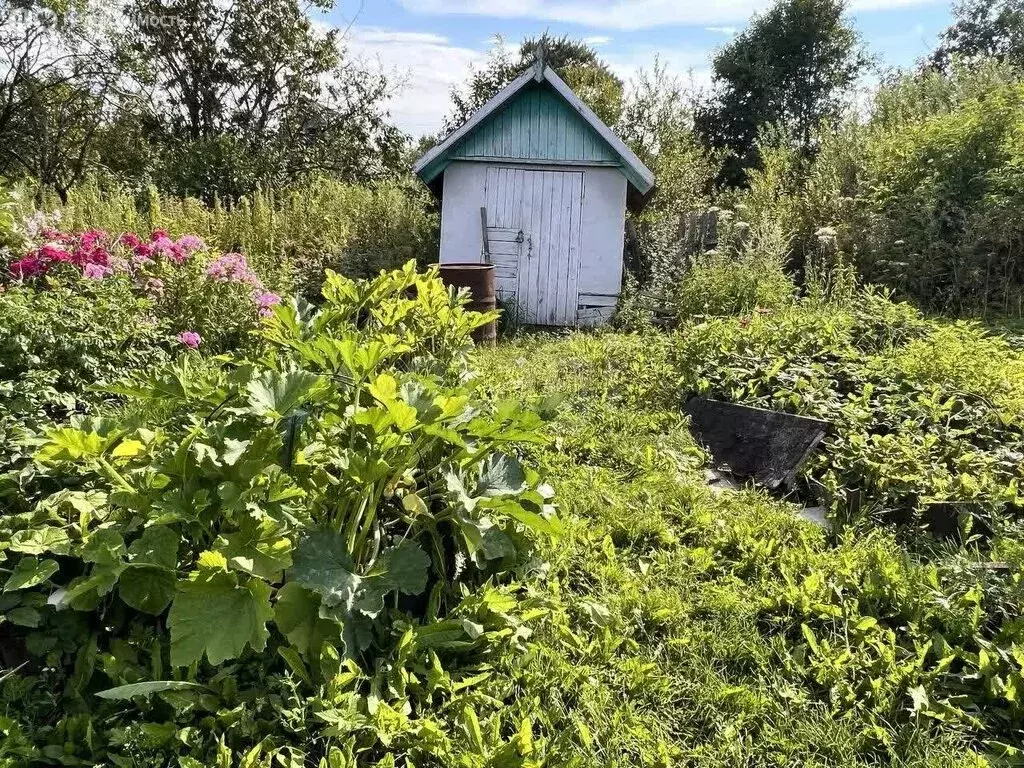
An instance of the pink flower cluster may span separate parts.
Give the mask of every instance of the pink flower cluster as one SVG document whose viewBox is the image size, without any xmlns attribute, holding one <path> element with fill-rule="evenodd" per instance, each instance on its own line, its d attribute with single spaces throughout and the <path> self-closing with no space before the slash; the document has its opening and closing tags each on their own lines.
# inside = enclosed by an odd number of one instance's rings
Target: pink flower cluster
<svg viewBox="0 0 1024 768">
<path fill-rule="evenodd" d="M 69 264 L 81 270 L 88 277 L 96 278 L 99 271 L 111 269 L 111 255 L 108 249 L 109 236 L 101 230 L 93 230 L 77 235 L 56 232 L 52 230 L 43 230 L 45 243 L 10 265 L 10 275 L 16 279 L 28 279 L 42 275 L 58 264 Z"/>
<path fill-rule="evenodd" d="M 280 303 L 281 297 L 274 293 L 266 291 L 260 279 L 249 265 L 245 256 L 238 253 L 226 253 L 211 263 L 207 269 L 206 273 L 209 278 L 221 282 L 243 283 L 252 287 L 252 296 L 261 317 L 269 316 L 272 312 L 272 307 Z"/>
<path fill-rule="evenodd" d="M 156 256 L 163 256 L 177 264 L 183 264 L 194 253 L 205 248 L 203 241 L 196 235 L 185 235 L 174 242 L 164 230 L 155 230 L 147 242 L 132 233 L 125 233 L 113 242 L 108 234 L 100 230 L 92 230 L 79 234 L 62 233 L 51 229 L 43 229 L 40 233 L 44 243 L 10 265 L 10 277 L 22 280 L 42 276 L 57 264 L 70 264 L 80 269 L 87 279 L 101 279 L 117 270 L 129 270 L 128 262 L 114 252 L 116 245 L 131 252 L 131 262 L 136 266 L 152 263 Z"/>
<path fill-rule="evenodd" d="M 195 235 L 184 235 L 176 241 L 172 240 L 166 231 L 158 229 L 152 232 L 148 242 L 143 240 L 133 233 L 126 233 L 119 238 L 119 244 L 132 251 L 132 261 L 137 265 L 142 265 L 150 263 L 158 256 L 162 256 L 179 265 L 184 264 L 195 252 L 207 248 L 202 239 Z"/>
<path fill-rule="evenodd" d="M 174 241 L 165 230 L 154 230 L 147 240 L 130 231 L 112 239 L 105 231 L 92 230 L 79 234 L 62 233 L 45 226 L 46 218 L 38 217 L 35 228 L 43 243 L 9 266 L 10 276 L 20 281 L 45 276 L 56 265 L 67 264 L 79 269 L 83 277 L 90 280 L 101 280 L 118 271 L 132 276 L 137 287 L 152 299 L 164 296 L 165 283 L 145 268 L 163 259 L 178 267 L 186 264 L 195 253 L 208 249 L 203 240 L 195 234 L 186 234 Z M 206 269 L 206 278 L 217 282 L 243 284 L 250 290 L 253 302 L 261 318 L 270 315 L 274 306 L 280 303 L 282 297 L 266 290 L 258 275 L 252 270 L 245 256 L 239 253 L 225 253 L 213 260 Z M 195 348 L 200 344 L 199 336 L 192 331 L 183 331 L 178 338 L 187 346 Z"/>
<path fill-rule="evenodd" d="M 254 292 L 254 301 L 256 302 L 260 316 L 265 317 L 272 314 L 272 307 L 281 303 L 281 298 L 278 294 L 270 292 L 257 292 Z"/>
<path fill-rule="evenodd" d="M 238 253 L 225 253 L 209 265 L 206 271 L 207 276 L 214 280 L 221 282 L 246 283 L 255 289 L 263 287 L 260 279 L 250 267 L 245 256 Z"/>
<path fill-rule="evenodd" d="M 191 349 L 197 349 L 200 345 L 202 341 L 201 335 L 194 331 L 182 331 L 177 337 L 180 342 Z"/>
</svg>

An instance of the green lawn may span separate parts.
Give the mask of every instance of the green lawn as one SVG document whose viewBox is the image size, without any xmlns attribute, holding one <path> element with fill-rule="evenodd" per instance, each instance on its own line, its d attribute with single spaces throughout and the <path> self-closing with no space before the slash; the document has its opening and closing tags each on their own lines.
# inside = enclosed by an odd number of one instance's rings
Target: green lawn
<svg viewBox="0 0 1024 768">
<path fill-rule="evenodd" d="M 714 494 L 704 486 L 704 456 L 690 436 L 676 405 L 668 336 L 571 333 L 530 336 L 478 353 L 481 380 L 498 398 L 560 393 L 567 397 L 547 444 L 534 455 L 555 485 L 568 532 L 548 546 L 549 569 L 535 596 L 551 605 L 553 617 L 539 628 L 527 657 L 507 661 L 516 708 L 532 715 L 549 735 L 549 766 L 787 765 L 984 765 L 970 726 L 914 712 L 916 698 L 909 692 L 921 672 L 900 644 L 899 615 L 912 616 L 913 602 L 924 597 L 927 573 L 908 559 L 892 538 L 878 531 L 829 541 L 823 531 L 794 517 L 794 507 L 752 490 Z"/>
</svg>

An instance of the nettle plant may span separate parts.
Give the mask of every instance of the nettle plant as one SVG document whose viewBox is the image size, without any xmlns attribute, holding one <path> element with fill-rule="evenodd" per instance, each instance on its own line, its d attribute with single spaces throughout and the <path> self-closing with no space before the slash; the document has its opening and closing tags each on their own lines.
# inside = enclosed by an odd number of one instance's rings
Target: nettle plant
<svg viewBox="0 0 1024 768">
<path fill-rule="evenodd" d="M 76 692 L 115 688 L 114 696 L 177 690 L 187 683 L 220 679 L 232 659 L 278 659 L 274 649 L 318 675 L 325 653 L 365 663 L 394 645 L 393 621 L 427 622 L 460 603 L 470 586 L 533 567 L 533 535 L 560 533 L 550 487 L 516 459 L 516 445 L 537 441 L 551 405 L 480 401 L 465 361 L 471 331 L 494 317 L 466 311 L 433 274 L 419 275 L 411 262 L 406 268 L 357 283 L 328 272 L 321 308 L 279 304 L 260 330 L 267 350 L 259 362 L 218 358 L 213 365 L 191 352 L 148 378 L 111 388 L 134 402 L 127 412 L 147 414 L 120 421 L 93 419 L 50 430 L 35 459 L 44 470 L 62 478 L 66 488 L 41 500 L 31 513 L 0 518 L 0 549 L 5 582 L 0 614 L 31 654 L 46 654 L 48 666 L 90 670 Z M 138 664 L 106 664 L 102 674 L 91 672 L 97 654 L 122 654 L 129 645 Z M 67 642 L 73 624 L 79 641 Z"/>
<path fill-rule="evenodd" d="M 873 515 L 884 521 L 922 526 L 929 505 L 939 503 L 961 504 L 989 527 L 1016 526 L 1014 511 L 1021 502 L 1024 396 L 1024 359 L 1003 340 L 970 323 L 943 325 L 926 322 L 917 311 L 870 291 L 857 295 L 858 307 L 836 311 L 804 303 L 791 309 L 743 318 L 726 318 L 688 326 L 677 337 L 673 356 L 683 392 L 817 417 L 832 423 L 831 433 L 801 474 L 844 520 L 850 512 Z M 965 516 L 961 528 L 977 522 Z"/>
</svg>

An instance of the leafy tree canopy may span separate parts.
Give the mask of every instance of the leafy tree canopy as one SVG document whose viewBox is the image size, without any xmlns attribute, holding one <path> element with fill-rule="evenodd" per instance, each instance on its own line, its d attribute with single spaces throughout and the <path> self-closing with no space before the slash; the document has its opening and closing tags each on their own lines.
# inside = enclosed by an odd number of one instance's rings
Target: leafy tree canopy
<svg viewBox="0 0 1024 768">
<path fill-rule="evenodd" d="M 1017 66 L 1024 65 L 1024 3 L 1020 0 L 964 0 L 955 6 L 953 11 L 955 22 L 941 35 L 941 43 L 931 57 L 930 64 L 948 72 L 954 56 L 970 61 L 991 58 Z"/>
<path fill-rule="evenodd" d="M 347 180 L 374 178 L 396 167 L 405 137 L 389 122 L 381 104 L 388 92 L 387 80 L 362 70 L 344 57 L 337 31 L 317 32 L 308 11 L 329 8 L 330 2 L 303 3 L 296 0 L 267 0 L 253 4 L 227 4 L 211 0 L 135 0 L 128 13 L 131 20 L 130 45 L 151 94 L 150 112 L 162 142 L 175 149 L 165 157 L 163 186 L 182 192 L 243 195 L 254 181 L 272 183 L 289 182 L 309 172 L 327 172 Z"/>
<path fill-rule="evenodd" d="M 10 64 L 0 69 L 0 175 L 34 178 L 63 197 L 89 173 L 102 170 L 137 183 L 151 180 L 171 193 L 236 198 L 262 185 L 281 186 L 315 173 L 361 182 L 392 173 L 400 166 L 406 137 L 390 123 L 384 104 L 390 88 L 387 79 L 360 68 L 346 54 L 337 31 L 319 32 L 310 14 L 331 7 L 331 0 L 263 0 L 257 3 L 226 3 L 215 0 L 131 0 L 123 7 L 83 0 L 0 0 L 0 59 Z"/>
<path fill-rule="evenodd" d="M 554 38 L 545 35 L 538 38 L 528 38 L 523 40 L 516 55 L 511 54 L 500 39 L 492 50 L 489 59 L 484 68 L 472 71 L 468 83 L 461 89 L 452 89 L 452 110 L 445 123 L 445 133 L 453 131 L 510 82 L 535 63 L 542 52 L 545 60 L 566 82 L 583 101 L 607 124 L 616 124 L 622 112 L 624 83 L 599 56 L 594 49 L 582 41 L 565 36 Z"/>
<path fill-rule="evenodd" d="M 129 96 L 119 86 L 120 69 L 107 18 L 97 5 L 78 0 L 74 2 L 38 2 L 34 0 L 0 0 L 0 89 L 0 174 L 16 177 L 30 175 L 63 197 L 69 188 L 82 179 L 94 157 L 96 140 L 106 116 L 117 113 Z"/>
<path fill-rule="evenodd" d="M 755 17 L 746 29 L 716 55 L 713 61 L 714 94 L 697 116 L 697 128 L 711 147 L 731 150 L 736 157 L 723 168 L 722 180 L 732 184 L 742 183 L 746 169 L 757 165 L 756 140 L 761 126 L 779 123 L 788 130 L 803 150 L 810 150 L 815 132 L 823 121 L 837 118 L 842 109 L 846 93 L 869 62 L 858 35 L 844 15 L 845 7 L 842 0 L 778 0 L 765 14 Z"/>
</svg>

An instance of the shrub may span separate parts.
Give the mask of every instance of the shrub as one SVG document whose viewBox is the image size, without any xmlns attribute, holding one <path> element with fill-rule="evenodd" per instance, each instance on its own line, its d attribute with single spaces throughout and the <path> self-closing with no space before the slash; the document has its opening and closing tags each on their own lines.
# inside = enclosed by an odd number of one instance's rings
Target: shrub
<svg viewBox="0 0 1024 768">
<path fill-rule="evenodd" d="M 879 514 L 882 520 L 918 523 L 930 502 L 965 503 L 990 526 L 1001 529 L 1014 524 L 1006 506 L 1018 503 L 1017 490 L 1022 477 L 1019 457 L 1024 451 L 1024 358 L 1001 339 L 970 323 L 947 326 L 927 322 L 907 306 L 894 305 L 870 292 L 856 311 L 802 306 L 745 320 L 718 320 L 687 327 L 678 335 L 676 358 L 683 391 L 812 416 L 832 422 L 833 428 L 823 450 L 806 468 L 806 477 L 818 485 L 837 512 L 857 511 L 857 498 L 870 499 L 872 507 L 859 510 Z"/>
<path fill-rule="evenodd" d="M 777 223 L 764 218 L 749 221 L 742 218 L 745 212 L 742 208 L 737 214 L 727 211 L 719 211 L 719 244 L 716 250 L 694 256 L 692 265 L 685 273 L 678 285 L 675 300 L 676 315 L 681 320 L 698 316 L 712 316 L 748 314 L 757 310 L 770 310 L 784 307 L 794 302 L 796 287 L 784 270 L 788 240 L 786 234 Z"/>
<path fill-rule="evenodd" d="M 352 185 L 347 186 L 325 180 L 312 183 L 290 195 L 290 211 L 301 212 L 306 219 L 304 226 L 297 221 L 291 225 L 297 233 L 304 232 L 309 241 L 286 251 L 295 265 L 298 290 L 310 298 L 318 295 L 324 270 L 329 269 L 353 277 L 369 277 L 384 269 L 394 269 L 413 259 L 422 266 L 437 260 L 439 218 L 433 211 L 434 204 L 425 188 L 414 178 L 403 184 L 383 184 L 372 187 Z M 329 244 L 318 241 L 321 219 L 335 219 L 345 227 L 335 241 Z M 282 217 L 291 215 L 286 208 Z"/>
<path fill-rule="evenodd" d="M 878 127 L 865 156 L 870 208 L 878 218 L 867 249 L 863 249 L 862 268 L 869 279 L 885 279 L 931 308 L 959 312 L 975 310 L 1017 311 L 1023 277 L 1017 266 L 1016 243 L 1020 236 L 1015 211 L 1018 206 L 1019 137 L 1024 129 L 1024 85 L 997 84 L 946 109 L 891 127 Z"/>
<path fill-rule="evenodd" d="M 95 389 L 135 371 L 165 360 L 170 346 L 168 327 L 154 316 L 152 300 L 136 294 L 128 283 L 120 280 L 88 281 L 73 273 L 49 279 L 45 291 L 17 283 L 0 290 L 0 504 L 8 514 L 24 510 L 24 494 L 36 474 L 30 463 L 33 440 L 44 426 L 77 415 L 91 414 L 108 397 Z"/>
<path fill-rule="evenodd" d="M 38 243 L 26 254 L 10 262 L 8 269 L 10 279 L 39 285 L 45 291 L 48 276 L 59 274 L 94 281 L 121 281 L 136 293 L 152 300 L 154 312 L 196 343 L 205 340 L 216 351 L 244 345 L 259 316 L 281 300 L 278 295 L 266 290 L 261 278 L 251 269 L 244 255 L 232 253 L 218 255 L 211 252 L 201 238 L 189 234 L 172 241 L 165 230 L 156 230 L 146 240 L 130 232 L 115 237 L 98 229 L 76 234 L 44 229 L 39 232 Z"/>
<path fill-rule="evenodd" d="M 1018 259 L 1021 238 L 1020 199 L 1021 137 L 1024 126 L 1024 86 L 1011 68 L 985 61 L 972 68 L 956 67 L 949 75 L 934 71 L 902 73 L 888 79 L 875 94 L 867 121 L 853 115 L 839 130 L 822 133 L 814 162 L 806 163 L 779 134 L 766 133 L 761 148 L 766 168 L 751 173 L 751 192 L 743 201 L 776 220 L 793 235 L 791 266 L 800 277 L 819 255 L 821 230 L 832 232 L 836 252 L 855 267 L 862 281 L 888 286 L 927 310 L 958 314 L 991 313 L 1020 314 L 1024 281 Z M 756 194 L 758 185 L 768 194 Z"/>
<path fill-rule="evenodd" d="M 692 100 L 681 80 L 671 75 L 663 64 L 657 61 L 651 71 L 639 70 L 627 96 L 616 131 L 657 178 L 657 191 L 640 213 L 631 215 L 630 230 L 637 237 L 627 239 L 626 267 L 636 280 L 659 293 L 666 293 L 666 276 L 673 280 L 680 275 L 679 249 L 680 225 L 687 213 L 704 210 L 711 203 L 710 194 L 717 171 L 718 158 L 708 153 L 692 130 L 693 116 Z"/>
<path fill-rule="evenodd" d="M 117 399 L 102 388 L 125 375 L 161 362 L 173 349 L 198 348 L 214 353 L 231 349 L 245 352 L 253 347 L 251 331 L 280 298 L 266 290 L 240 254 L 214 256 L 197 237 L 186 235 L 174 242 L 161 231 L 144 240 L 129 232 L 117 238 L 96 230 L 75 234 L 53 231 L 37 216 L 26 230 L 32 239 L 30 250 L 21 252 L 8 264 L 8 283 L 0 288 L 0 432 L 5 437 L 0 452 L 0 493 L 9 512 L 24 505 L 38 478 L 28 459 L 41 425 L 89 414 Z"/>
<path fill-rule="evenodd" d="M 681 283 L 676 300 L 678 316 L 682 319 L 704 316 L 746 315 L 758 310 L 769 310 L 783 307 L 794 301 L 795 287 L 778 262 L 756 258 L 734 260 L 713 252 L 698 258 Z"/>
<path fill-rule="evenodd" d="M 0 518 L 6 584 L 2 607 L 8 643 L 26 655 L 27 667 L 12 684 L 37 690 L 6 731 L 24 735 L 23 757 L 41 759 L 59 750 L 64 760 L 126 763 L 143 754 L 150 764 L 210 765 L 235 755 L 297 761 L 380 760 L 398 738 L 418 765 L 457 759 L 449 738 L 430 711 L 437 701 L 456 701 L 462 718 L 475 721 L 471 701 L 458 692 L 476 684 L 469 674 L 453 685 L 440 656 L 485 659 L 488 648 L 520 646 L 526 634 L 515 616 L 516 601 L 492 586 L 471 595 L 467 587 L 503 580 L 531 564 L 534 534 L 560 532 L 550 488 L 516 458 L 515 444 L 538 440 L 542 418 L 536 408 L 480 401 L 464 384 L 470 331 L 495 317 L 466 312 L 434 274 L 419 276 L 412 264 L 368 282 L 354 282 L 329 273 L 320 311 L 306 312 L 293 303 L 278 306 L 262 330 L 269 352 L 257 362 L 228 357 L 200 367 L 189 353 L 167 368 L 113 389 L 140 402 L 129 419 L 84 420 L 50 430 L 35 459 L 65 489 L 43 496 L 33 512 Z M 505 747 L 510 754 L 529 755 L 529 722 Z M 493 733 L 487 742 L 497 749 L 506 741 Z"/>
</svg>

